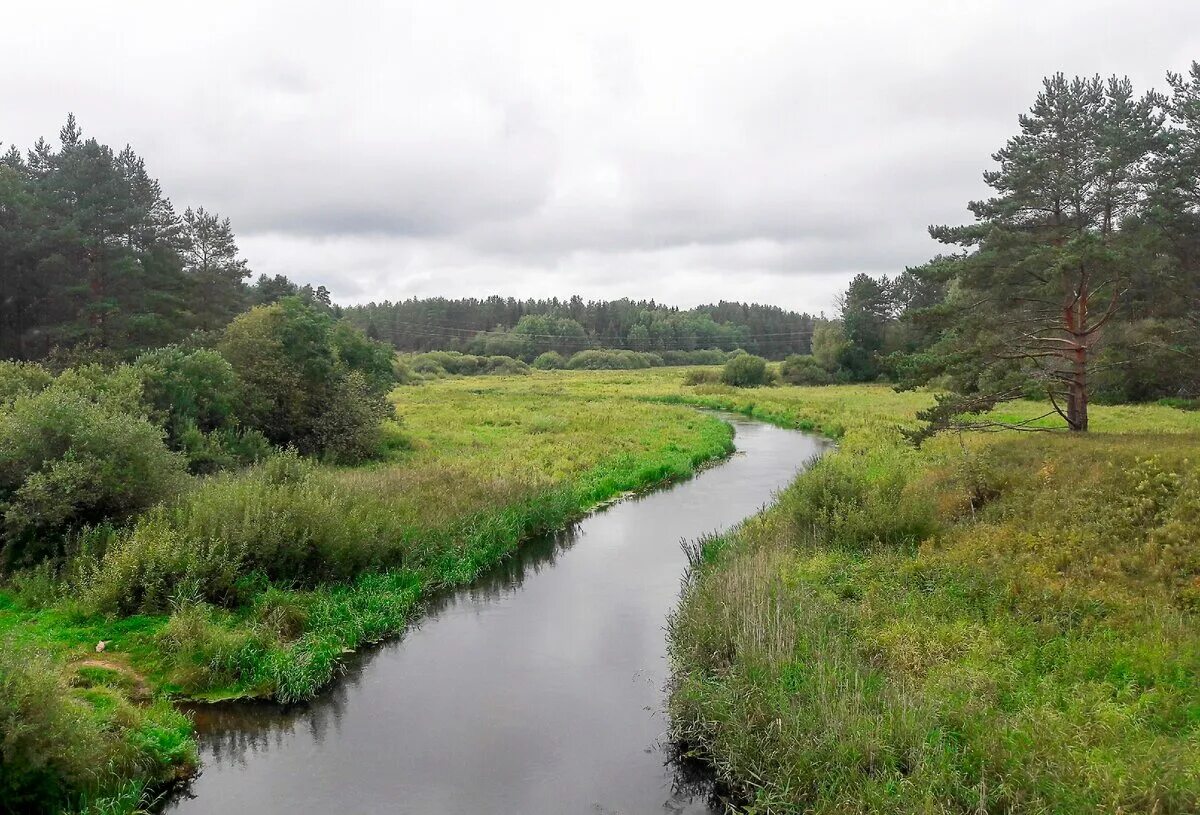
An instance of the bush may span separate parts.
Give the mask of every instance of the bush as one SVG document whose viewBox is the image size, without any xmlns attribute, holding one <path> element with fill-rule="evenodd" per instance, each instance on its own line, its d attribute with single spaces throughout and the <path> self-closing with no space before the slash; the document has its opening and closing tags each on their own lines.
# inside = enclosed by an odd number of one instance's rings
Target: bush
<svg viewBox="0 0 1200 815">
<path fill-rule="evenodd" d="M 663 358 L 657 354 L 627 350 L 603 349 L 588 349 L 573 354 L 567 364 L 568 368 L 576 370 L 612 370 L 641 369 L 664 366 Z"/>
<path fill-rule="evenodd" d="M 721 381 L 725 384 L 737 387 L 754 387 L 768 384 L 769 380 L 766 360 L 758 356 L 742 353 L 731 357 L 724 367 L 721 374 Z"/>
<path fill-rule="evenodd" d="M 713 369 L 694 369 L 686 372 L 683 383 L 691 386 L 707 384 L 719 384 L 721 381 L 721 371 Z"/>
<path fill-rule="evenodd" d="M 558 351 L 548 351 L 541 354 L 533 361 L 532 365 L 535 369 L 542 370 L 554 370 L 566 368 L 567 360 Z"/>
<path fill-rule="evenodd" d="M 53 380 L 52 374 L 40 365 L 33 363 L 0 360 L 0 406 L 9 403 L 17 397 L 38 392 L 49 386 Z"/>
<path fill-rule="evenodd" d="M 57 384 L 39 393 L 18 398 L 0 416 L 0 508 L 3 512 L 3 559 L 9 566 L 29 564 L 62 553 L 61 537 L 72 528 L 111 520 L 123 521 L 175 492 L 183 484 L 184 459 L 166 448 L 162 431 L 140 416 L 114 410 L 111 404 L 94 402 Z"/>
<path fill-rule="evenodd" d="M 168 346 L 138 356 L 135 366 L 142 379 L 144 401 L 151 407 L 151 416 L 170 433 L 174 429 L 190 424 L 206 432 L 231 424 L 237 392 L 236 376 L 230 363 L 216 351 L 208 349 L 187 351 L 178 346 Z"/>
<path fill-rule="evenodd" d="M 487 358 L 483 373 L 491 375 L 528 375 L 531 371 L 530 366 L 521 360 L 505 356 L 492 356 Z"/>
<path fill-rule="evenodd" d="M 180 346 L 169 346 L 140 355 L 134 365 L 143 385 L 143 398 L 151 419 L 166 431 L 168 446 L 186 455 L 189 471 L 198 474 L 205 474 L 228 468 L 244 466 L 264 458 L 272 449 L 269 440 L 258 430 L 240 428 L 233 410 L 239 394 L 238 380 L 230 363 L 219 353 L 210 349 L 187 349 Z"/>
<path fill-rule="evenodd" d="M 142 515 L 131 528 L 114 533 L 96 529 L 81 545 L 82 551 L 99 553 L 81 568 L 85 605 L 99 612 L 163 611 L 177 598 L 201 600 L 230 607 L 248 600 L 269 580 L 295 586 L 342 580 L 385 566 L 401 566 L 402 532 L 389 525 L 392 516 L 376 505 L 341 490 L 294 451 L 281 453 L 246 471 L 213 478 L 172 506 L 160 506 Z"/>
<path fill-rule="evenodd" d="M 815 386 L 828 385 L 832 383 L 832 377 L 826 369 L 811 355 L 791 355 L 780 366 L 780 378 L 787 384 L 806 386 Z"/>
<path fill-rule="evenodd" d="M 431 351 L 409 357 L 406 363 L 413 372 L 431 378 L 440 378 L 451 375 L 460 376 L 483 375 L 524 375 L 530 372 L 530 366 L 521 360 L 502 355 L 482 356 L 452 351 Z"/>
<path fill-rule="evenodd" d="M 368 339 L 349 326 L 336 326 L 330 316 L 298 298 L 286 298 L 274 304 L 258 307 L 238 317 L 227 327 L 219 348 L 240 379 L 237 412 L 247 425 L 262 432 L 274 445 L 294 445 L 304 454 L 328 454 L 336 460 L 352 460 L 365 448 L 363 443 L 377 428 L 381 417 L 392 416 L 393 409 L 384 396 L 393 381 L 391 354 L 381 344 Z M 353 437 L 347 442 L 338 441 L 341 433 Z M 356 421 L 371 426 L 351 426 Z"/>
</svg>

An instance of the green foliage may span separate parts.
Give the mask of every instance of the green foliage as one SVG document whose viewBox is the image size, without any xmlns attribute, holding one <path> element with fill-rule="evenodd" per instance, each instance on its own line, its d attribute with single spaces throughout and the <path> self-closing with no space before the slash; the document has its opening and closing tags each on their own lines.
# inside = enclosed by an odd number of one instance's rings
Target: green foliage
<svg viewBox="0 0 1200 815">
<path fill-rule="evenodd" d="M 122 411 L 127 395 L 100 390 L 93 392 L 96 402 L 86 397 L 86 391 L 94 384 L 81 378 L 63 382 L 65 376 L 53 386 L 36 394 L 19 397 L 0 413 L 0 506 L 3 510 L 3 560 L 10 565 L 21 565 L 61 554 L 63 534 L 81 525 L 126 519 L 177 491 L 183 483 L 183 458 L 165 448 L 162 431 L 139 416 Z"/>
<path fill-rule="evenodd" d="M 833 380 L 829 372 L 811 355 L 791 355 L 780 366 L 780 379 L 787 384 L 805 386 L 811 386 L 830 385 Z"/>
<path fill-rule="evenodd" d="M 799 477 L 772 508 L 717 545 L 706 543 L 670 630 L 670 651 L 677 673 L 670 700 L 675 735 L 714 764 L 719 775 L 754 812 L 930 811 L 1189 813 L 1200 801 L 1193 715 L 1200 700 L 1197 579 L 1200 564 L 1189 541 L 1200 533 L 1200 486 L 1193 463 L 1200 451 L 1195 420 L 1154 408 L 1096 408 L 1096 429 L 1134 431 L 1082 440 L 1041 434 L 945 436 L 917 450 L 903 446 L 896 424 L 913 428 L 917 398 L 880 389 L 772 391 L 772 404 L 754 406 L 788 424 L 822 424 L 835 415 L 847 426 L 840 447 Z M 996 419 L 1012 423 L 1040 414 L 1038 405 L 1026 405 Z M 1178 433 L 1169 437 L 1145 434 L 1151 428 Z"/>
<path fill-rule="evenodd" d="M 662 366 L 664 362 L 661 356 L 652 353 L 623 350 L 597 349 L 587 349 L 574 354 L 569 359 L 566 367 L 573 370 L 631 370 Z"/>
<path fill-rule="evenodd" d="M 831 372 L 837 370 L 850 346 L 849 342 L 841 325 L 837 323 L 823 323 L 815 328 L 812 343 L 812 355 L 821 367 Z"/>
<path fill-rule="evenodd" d="M 176 441 L 185 428 L 193 427 L 205 432 L 231 427 L 234 421 L 234 408 L 238 393 L 238 383 L 233 368 L 221 354 L 210 349 L 186 350 L 179 346 L 168 346 L 140 355 L 134 364 L 142 379 L 144 399 L 151 409 L 151 418 L 167 430 L 169 440 Z"/>
<path fill-rule="evenodd" d="M 545 350 L 557 350 L 565 356 L 584 349 L 608 345 L 662 354 L 690 355 L 709 348 L 699 357 L 677 355 L 670 365 L 722 364 L 725 360 L 714 356 L 740 346 L 776 360 L 792 353 L 809 353 L 811 330 L 817 321 L 812 315 L 787 311 L 775 306 L 724 301 L 684 310 L 649 301 L 584 301 L 579 296 L 568 299 L 521 300 L 501 297 L 450 299 L 440 297 L 368 304 L 345 309 L 346 318 L 402 351 L 463 350 L 480 355 L 504 355 L 530 360 Z M 489 326 L 467 342 L 452 335 Z M 449 327 L 449 333 L 418 330 L 431 326 Z"/>
<path fill-rule="evenodd" d="M 532 363 L 532 367 L 539 370 L 556 370 L 566 368 L 567 361 L 562 354 L 556 351 L 546 351 L 537 356 Z"/>
<path fill-rule="evenodd" d="M 248 426 L 263 433 L 275 445 L 294 445 L 305 454 L 328 455 L 338 461 L 353 462 L 379 447 L 379 422 L 392 413 L 384 395 L 393 375 L 390 353 L 386 354 L 378 344 L 358 335 L 355 329 L 337 327 L 329 314 L 298 298 L 286 298 L 272 305 L 257 307 L 235 319 L 226 330 L 218 348 L 237 374 L 239 386 L 238 414 Z"/>
<path fill-rule="evenodd" d="M 6 360 L 0 360 L 0 408 L 18 397 L 39 392 L 49 386 L 54 378 L 52 374 L 39 364 Z"/>
<path fill-rule="evenodd" d="M 189 720 L 163 701 L 145 707 L 132 704 L 108 684 L 113 671 L 81 669 L 73 683 L 68 682 L 62 667 L 50 657 L 10 641 L 0 641 L 0 808 L 7 812 L 50 813 L 91 804 L 96 810 L 110 802 L 123 801 L 129 812 L 143 804 L 144 790 L 170 781 L 180 772 L 195 766 L 196 759 Z"/>
<path fill-rule="evenodd" d="M 13 149 L 4 158 L 0 176 L 0 288 L 0 357 L 43 360 L 53 354 L 67 364 L 76 364 L 99 353 L 107 363 L 129 358 L 138 350 L 179 341 L 194 328 L 215 329 L 243 306 L 245 263 L 239 260 L 228 221 L 200 210 L 178 216 L 139 156 L 129 146 L 118 152 L 84 135 L 71 115 L 59 134 L 58 148 L 41 139 L 25 157 Z"/>
<path fill-rule="evenodd" d="M 754 387 L 769 384 L 767 365 L 766 360 L 758 356 L 747 354 L 741 354 L 732 357 L 726 362 L 721 374 L 721 381 L 725 384 L 737 387 Z"/>
<path fill-rule="evenodd" d="M 430 378 L 440 378 L 448 376 L 500 375 L 528 375 L 531 367 L 521 360 L 506 356 L 482 356 L 451 351 L 432 351 L 407 357 L 404 361 L 413 373 Z"/>
<path fill-rule="evenodd" d="M 687 371 L 684 376 L 683 384 L 691 386 L 700 385 L 712 385 L 719 384 L 722 380 L 722 371 L 714 368 L 701 368 Z"/>
</svg>

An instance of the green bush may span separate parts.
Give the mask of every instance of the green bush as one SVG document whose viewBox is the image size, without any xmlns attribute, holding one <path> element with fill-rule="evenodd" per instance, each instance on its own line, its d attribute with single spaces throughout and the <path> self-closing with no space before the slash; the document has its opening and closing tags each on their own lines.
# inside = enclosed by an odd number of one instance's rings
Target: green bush
<svg viewBox="0 0 1200 815">
<path fill-rule="evenodd" d="M 184 482 L 184 460 L 165 446 L 162 431 L 140 416 L 114 410 L 112 404 L 91 401 L 77 391 L 56 384 L 42 392 L 17 398 L 0 416 L 0 509 L 3 513 L 3 561 L 9 565 L 25 565 L 62 553 L 61 537 L 72 528 L 110 520 L 123 521 L 175 492 Z"/>
<path fill-rule="evenodd" d="M 143 383 L 143 398 L 151 409 L 151 418 L 166 430 L 173 441 L 185 427 L 195 427 L 204 433 L 233 425 L 234 407 L 237 396 L 237 379 L 231 364 L 216 351 L 208 349 L 186 350 L 178 346 L 167 346 L 141 355 L 134 364 Z"/>
<path fill-rule="evenodd" d="M 516 375 L 527 374 L 531 371 L 529 365 L 519 359 L 501 355 L 483 356 L 452 351 L 431 351 L 409 357 L 407 363 L 413 372 L 432 378 L 441 378 L 446 376 L 497 375 Z"/>
<path fill-rule="evenodd" d="M 652 353 L 627 350 L 599 349 L 588 349 L 576 353 L 568 360 L 567 367 L 574 370 L 613 370 L 642 369 L 662 366 L 664 362 L 662 357 Z"/>
<path fill-rule="evenodd" d="M 487 358 L 483 373 L 494 375 L 528 375 L 531 370 L 529 365 L 522 360 L 504 356 L 492 356 Z"/>
<path fill-rule="evenodd" d="M 375 449 L 375 443 L 363 444 L 377 429 L 379 422 L 394 412 L 385 395 L 394 378 L 390 350 L 385 353 L 382 345 L 357 334 L 357 329 L 336 325 L 330 316 L 298 298 L 286 298 L 274 304 L 255 308 L 234 320 L 226 330 L 218 348 L 239 376 L 238 414 L 248 426 L 258 430 L 277 446 L 295 445 L 304 454 L 327 454 L 338 461 L 352 461 L 367 448 Z M 349 434 L 349 440 L 340 441 L 340 434 Z M 350 426 L 355 421 L 369 426 Z"/>
<path fill-rule="evenodd" d="M 833 379 L 829 372 L 811 355 L 790 355 L 780 366 L 780 377 L 783 382 L 793 385 L 808 386 L 819 386 L 832 384 Z"/>
<path fill-rule="evenodd" d="M 713 369 L 694 369 L 686 372 L 684 377 L 683 384 L 691 386 L 709 384 L 719 384 L 721 381 L 721 371 Z"/>
<path fill-rule="evenodd" d="M 55 377 L 41 365 L 34 363 L 0 360 L 0 407 L 20 396 L 38 392 L 49 386 Z"/>
<path fill-rule="evenodd" d="M 699 349 L 691 351 L 665 351 L 661 353 L 665 365 L 672 366 L 701 365 L 717 365 L 724 364 L 729 356 L 726 352 L 716 349 Z"/>
<path fill-rule="evenodd" d="M 532 365 L 535 369 L 542 370 L 553 370 L 562 369 L 566 367 L 567 360 L 558 351 L 548 351 L 541 354 L 533 361 Z"/>
<path fill-rule="evenodd" d="M 754 387 L 769 384 L 769 379 L 766 360 L 757 356 L 743 353 L 734 355 L 726 362 L 721 374 L 721 381 L 725 384 L 737 387 Z"/>
</svg>

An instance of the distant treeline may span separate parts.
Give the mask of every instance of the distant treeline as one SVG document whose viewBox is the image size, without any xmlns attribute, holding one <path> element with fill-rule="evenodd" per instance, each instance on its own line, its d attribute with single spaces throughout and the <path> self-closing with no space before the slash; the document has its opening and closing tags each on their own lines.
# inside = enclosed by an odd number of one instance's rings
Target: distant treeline
<svg viewBox="0 0 1200 815">
<path fill-rule="evenodd" d="M 811 336 L 819 318 L 773 306 L 724 301 L 687 310 L 644 300 L 584 301 L 581 297 L 521 300 L 494 296 L 483 299 L 412 298 L 404 301 L 375 303 L 343 309 L 345 317 L 371 337 L 389 342 L 400 351 L 456 350 L 484 356 L 504 355 L 531 361 L 544 352 L 554 351 L 567 356 L 590 347 L 660 353 L 706 349 L 732 350 L 739 347 L 774 359 L 811 351 Z"/>
</svg>

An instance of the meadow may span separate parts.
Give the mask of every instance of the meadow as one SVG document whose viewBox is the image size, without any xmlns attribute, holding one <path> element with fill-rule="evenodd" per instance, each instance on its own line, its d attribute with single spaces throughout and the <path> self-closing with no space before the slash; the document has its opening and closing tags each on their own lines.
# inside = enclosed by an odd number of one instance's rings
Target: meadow
<svg viewBox="0 0 1200 815">
<path fill-rule="evenodd" d="M 1194 811 L 1200 803 L 1200 641 L 1195 616 L 1200 607 L 1200 477 L 1200 414 L 1163 406 L 1097 407 L 1088 437 L 1039 433 L 947 434 L 915 450 L 900 437 L 932 396 L 877 385 L 749 388 L 685 384 L 679 367 L 630 371 L 544 371 L 527 375 L 450 377 L 394 390 L 399 419 L 385 461 L 337 468 L 283 453 L 249 469 L 204 477 L 189 492 L 119 528 L 96 528 L 78 537 L 69 569 L 21 571 L 0 592 L 0 634 L 7 686 L 0 691 L 0 730 L 39 760 L 22 770 L 27 798 L 89 812 L 130 812 L 164 784 L 195 769 L 190 723 L 173 701 L 258 697 L 297 702 L 332 682 L 346 653 L 404 630 L 429 594 L 467 581 L 533 534 L 562 526 L 607 499 L 687 475 L 731 450 L 731 429 L 694 407 L 730 410 L 838 439 L 838 447 L 781 494 L 774 506 L 725 536 L 696 542 L 696 562 L 670 629 L 672 731 L 691 752 L 709 762 L 749 812 L 977 812 Z M 1022 418 L 1045 412 L 1035 403 L 1011 403 L 1005 415 Z"/>
<path fill-rule="evenodd" d="M 675 736 L 714 767 L 747 812 L 1060 813 L 1120 812 L 1183 813 L 1200 809 L 1200 528 L 1200 415 L 1160 406 L 1095 407 L 1092 433 L 1085 437 L 1031 432 L 976 433 L 938 437 L 918 450 L 902 442 L 900 431 L 924 404 L 922 395 L 861 386 L 814 389 L 777 388 L 757 394 L 709 394 L 703 397 L 786 425 L 819 429 L 840 438 L 839 448 L 797 479 L 769 510 L 728 535 L 696 542 L 693 574 L 669 633 L 676 678 L 670 701 Z M 1003 408 L 1011 419 L 1040 415 L 1037 405 L 1014 403 Z"/>
</svg>

